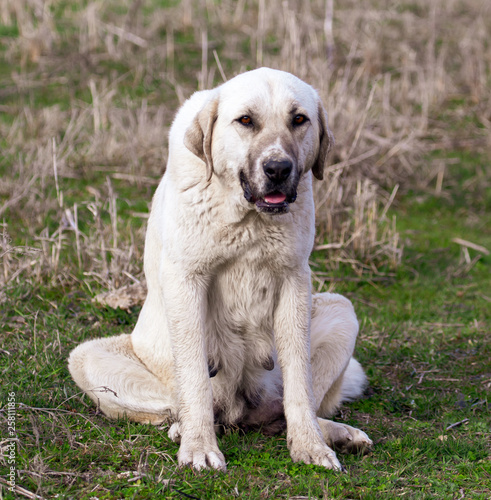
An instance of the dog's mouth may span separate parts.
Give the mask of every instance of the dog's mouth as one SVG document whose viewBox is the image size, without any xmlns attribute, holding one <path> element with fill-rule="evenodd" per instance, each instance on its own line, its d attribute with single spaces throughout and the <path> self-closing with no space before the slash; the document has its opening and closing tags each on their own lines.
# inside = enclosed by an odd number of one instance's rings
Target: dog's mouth
<svg viewBox="0 0 491 500">
<path fill-rule="evenodd" d="M 289 212 L 289 204 L 295 202 L 297 196 L 296 191 L 292 194 L 288 195 L 278 190 L 275 190 L 261 197 L 253 194 L 250 184 L 247 181 L 243 172 L 240 172 L 240 180 L 244 195 L 247 201 L 254 204 L 259 212 L 271 214 L 280 214 Z"/>
</svg>

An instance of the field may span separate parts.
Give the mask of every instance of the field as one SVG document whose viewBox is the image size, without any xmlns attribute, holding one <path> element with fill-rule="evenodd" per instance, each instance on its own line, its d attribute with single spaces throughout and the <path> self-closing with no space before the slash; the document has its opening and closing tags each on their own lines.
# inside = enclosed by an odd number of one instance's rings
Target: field
<svg viewBox="0 0 491 500">
<path fill-rule="evenodd" d="M 489 0 L 345 0 L 181 0 L 0 0 L 0 483 L 0 498 L 68 498 L 87 499 L 158 498 L 453 499 L 487 499 L 491 497 L 491 8 Z M 142 269 L 143 241 L 152 195 L 165 168 L 168 130 L 177 107 L 195 90 L 214 86 L 242 71 L 265 65 L 293 72 L 320 90 L 336 140 L 325 181 L 316 184 L 317 240 L 311 260 L 313 288 L 346 294 L 354 303 L 361 325 L 356 353 L 371 382 L 362 400 L 344 406 L 335 419 L 364 429 L 376 444 L 366 456 L 339 456 L 348 471 L 344 474 L 290 461 L 284 434 L 272 437 L 232 430 L 218 439 L 228 465 L 227 473 L 193 471 L 176 467 L 177 446 L 167 438 L 166 429 L 106 419 L 71 381 L 65 361 L 71 349 L 85 339 L 130 332 L 138 316 L 144 284 Z M 129 286 L 128 302 L 115 309 L 100 294 Z"/>
</svg>

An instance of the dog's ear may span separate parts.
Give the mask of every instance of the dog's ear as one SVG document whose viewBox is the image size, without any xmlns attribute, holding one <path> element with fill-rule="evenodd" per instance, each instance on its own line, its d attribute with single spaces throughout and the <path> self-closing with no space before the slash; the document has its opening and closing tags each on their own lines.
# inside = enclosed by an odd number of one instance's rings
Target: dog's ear
<svg viewBox="0 0 491 500">
<path fill-rule="evenodd" d="M 206 167 L 207 181 L 211 179 L 213 172 L 213 164 L 211 151 L 213 128 L 218 115 L 218 95 L 208 101 L 195 117 L 186 132 L 184 138 L 184 145 L 193 153 L 206 163 Z"/>
<path fill-rule="evenodd" d="M 323 180 L 323 172 L 327 158 L 328 153 L 334 144 L 334 138 L 328 126 L 328 122 L 327 113 L 320 100 L 319 99 L 318 106 L 319 136 L 319 149 L 317 158 L 312 168 L 313 175 L 319 180 Z"/>
</svg>

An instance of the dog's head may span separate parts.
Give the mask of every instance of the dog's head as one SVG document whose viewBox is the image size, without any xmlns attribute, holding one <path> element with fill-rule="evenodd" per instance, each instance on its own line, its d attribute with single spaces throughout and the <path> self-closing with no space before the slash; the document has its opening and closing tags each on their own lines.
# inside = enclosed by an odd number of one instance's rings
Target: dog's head
<svg viewBox="0 0 491 500">
<path fill-rule="evenodd" d="M 229 186 L 240 188 L 247 203 L 260 212 L 272 214 L 284 213 L 289 210 L 289 204 L 295 202 L 297 195 L 297 188 L 302 175 L 311 170 L 315 178 L 322 179 L 327 154 L 334 140 L 327 124 L 327 114 L 316 91 L 310 86 L 291 74 L 266 68 L 260 68 L 240 75 L 225 83 L 214 92 L 196 116 L 186 132 L 184 140 L 186 147 L 206 163 L 208 179 L 215 175 Z"/>
</svg>

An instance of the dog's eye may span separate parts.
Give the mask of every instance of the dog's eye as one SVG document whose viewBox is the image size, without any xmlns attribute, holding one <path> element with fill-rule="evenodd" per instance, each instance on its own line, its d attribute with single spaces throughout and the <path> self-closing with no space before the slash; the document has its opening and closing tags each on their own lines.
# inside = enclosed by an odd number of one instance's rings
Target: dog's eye
<svg viewBox="0 0 491 500">
<path fill-rule="evenodd" d="M 251 117 L 247 115 L 241 117 L 237 120 L 243 125 L 248 126 L 252 126 L 253 124 Z"/>
<path fill-rule="evenodd" d="M 293 118 L 293 125 L 301 125 L 307 122 L 308 120 L 308 119 L 305 115 L 299 114 Z"/>
</svg>

